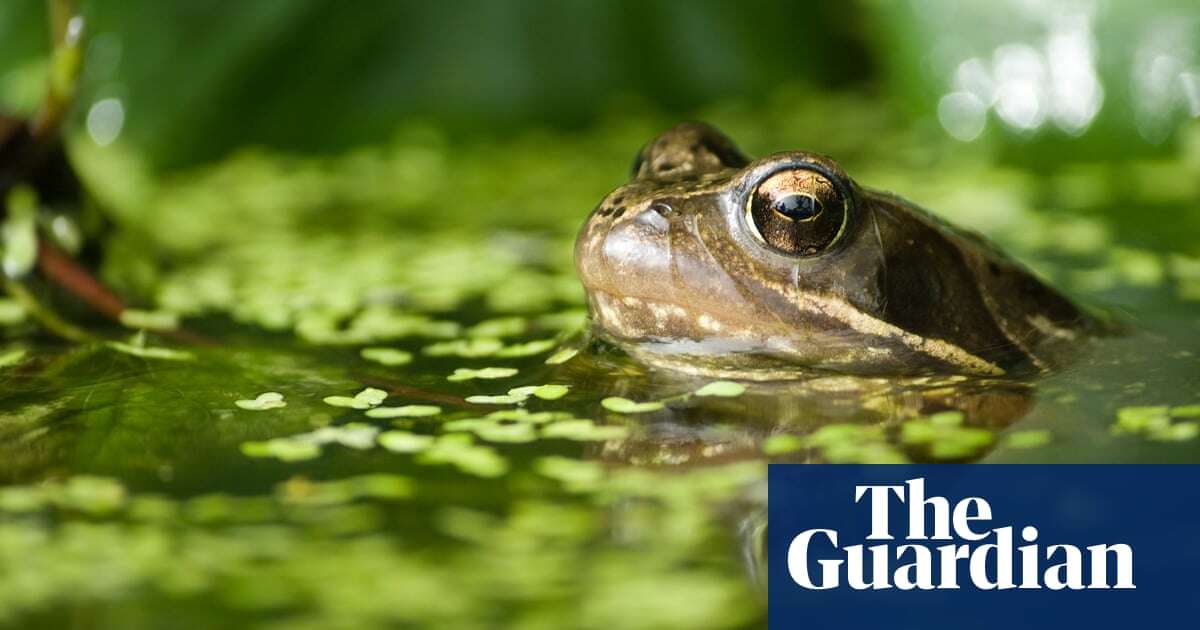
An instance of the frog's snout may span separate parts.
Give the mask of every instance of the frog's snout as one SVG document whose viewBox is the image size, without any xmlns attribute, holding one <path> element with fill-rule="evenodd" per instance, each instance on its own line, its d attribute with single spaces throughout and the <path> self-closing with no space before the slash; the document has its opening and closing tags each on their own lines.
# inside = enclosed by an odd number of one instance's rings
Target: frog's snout
<svg viewBox="0 0 1200 630">
<path fill-rule="evenodd" d="M 664 202 L 649 201 L 598 210 L 592 215 L 579 239 L 576 249 L 576 264 L 585 289 L 624 294 L 639 290 L 640 285 L 656 285 L 669 276 L 670 258 L 670 235 L 672 208 Z"/>
</svg>

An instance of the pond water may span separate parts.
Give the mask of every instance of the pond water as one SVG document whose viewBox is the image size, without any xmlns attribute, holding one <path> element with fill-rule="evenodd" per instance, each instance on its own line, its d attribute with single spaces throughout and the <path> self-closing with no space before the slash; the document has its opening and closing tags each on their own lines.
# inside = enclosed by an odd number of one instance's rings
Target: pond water
<svg viewBox="0 0 1200 630">
<path fill-rule="evenodd" d="M 29 628 L 46 622 L 71 627 L 353 627 L 738 628 L 764 625 L 762 542 L 767 462 L 1199 462 L 1200 414 L 1200 128 L 1187 129 L 1178 155 L 1153 160 L 1077 163 L 1036 170 L 995 162 L 981 146 L 952 146 L 926 132 L 878 121 L 861 104 L 844 113 L 722 109 L 704 114 L 756 152 L 805 146 L 837 156 L 859 182 L 903 194 L 955 222 L 981 230 L 1078 299 L 1126 324 L 1129 333 L 1084 343 L 1077 363 L 1058 373 L 1020 382 L 952 376 L 892 380 L 812 373 L 788 382 L 732 384 L 648 369 L 587 336 L 583 301 L 569 257 L 575 229 L 602 194 L 619 183 L 636 148 L 668 121 L 630 116 L 575 135 L 541 133 L 461 147 L 416 124 L 385 147 L 319 160 L 247 152 L 217 166 L 149 184 L 128 155 L 75 144 L 75 162 L 120 226 L 106 237 L 103 277 L 154 312 L 126 318 L 133 328 L 159 328 L 173 313 L 200 343 L 180 343 L 171 333 L 95 328 L 113 341 L 71 346 L 32 334 L 29 319 L 6 301 L 0 383 L 0 623 Z M 879 129 L 870 148 L 860 146 L 864 122 Z"/>
</svg>

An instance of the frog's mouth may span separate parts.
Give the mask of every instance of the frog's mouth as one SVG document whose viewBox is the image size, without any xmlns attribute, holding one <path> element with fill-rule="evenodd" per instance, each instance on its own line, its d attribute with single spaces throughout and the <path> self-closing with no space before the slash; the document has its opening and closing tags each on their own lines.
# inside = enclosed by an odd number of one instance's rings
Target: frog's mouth
<svg viewBox="0 0 1200 630">
<path fill-rule="evenodd" d="M 796 348 L 782 336 L 772 336 L 760 322 L 738 319 L 666 300 L 612 292 L 591 287 L 588 292 L 590 310 L 594 321 L 603 334 L 619 342 L 669 344 L 677 348 L 690 347 L 693 354 L 725 354 L 769 350 L 780 352 L 795 352 Z"/>
<path fill-rule="evenodd" d="M 992 376 L 1004 375 L 1005 370 L 952 344 L 936 339 L 921 338 L 885 324 L 877 331 L 864 331 L 832 326 L 777 328 L 768 323 L 740 320 L 716 313 L 655 298 L 619 294 L 593 288 L 588 293 L 591 314 L 602 335 L 621 345 L 632 346 L 640 353 L 696 357 L 725 357 L 730 366 L 744 362 L 746 356 L 756 356 L 798 365 L 858 373 L 905 373 L 928 368 L 938 371 L 953 371 Z"/>
</svg>

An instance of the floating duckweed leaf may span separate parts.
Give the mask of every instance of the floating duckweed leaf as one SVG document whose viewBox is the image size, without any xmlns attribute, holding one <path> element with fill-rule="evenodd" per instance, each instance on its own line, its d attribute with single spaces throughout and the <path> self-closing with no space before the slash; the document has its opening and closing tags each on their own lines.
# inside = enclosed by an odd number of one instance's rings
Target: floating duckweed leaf
<svg viewBox="0 0 1200 630">
<path fill-rule="evenodd" d="M 608 441 L 625 439 L 629 433 L 628 428 L 620 425 L 596 425 L 592 420 L 584 419 L 573 419 L 553 422 L 544 426 L 542 430 L 543 437 L 552 438 L 561 438 L 579 441 Z"/>
<path fill-rule="evenodd" d="M 278 519 L 278 510 L 275 501 L 268 497 L 258 496 L 238 497 L 220 493 L 200 495 L 187 500 L 183 505 L 181 511 L 186 519 L 193 522 L 206 524 L 227 523 L 263 523 Z"/>
<path fill-rule="evenodd" d="M 579 349 L 575 348 L 564 348 L 557 351 L 547 358 L 544 363 L 548 365 L 559 365 L 565 363 L 576 356 L 579 352 Z"/>
<path fill-rule="evenodd" d="M 1184 406 L 1178 406 L 1170 408 L 1170 416 L 1177 418 L 1187 418 L 1200 417 L 1200 405 L 1188 405 Z M 0 365 L 3 365 L 3 360 L 0 358 Z"/>
<path fill-rule="evenodd" d="M 365 309 L 343 329 L 341 325 L 344 316 L 338 312 L 324 312 L 312 310 L 299 314 L 295 326 L 296 335 L 311 343 L 337 345 L 361 344 L 398 339 L 411 336 L 421 336 L 439 338 L 453 337 L 460 329 L 455 322 L 441 322 L 432 320 L 426 316 L 394 311 L 389 307 L 373 306 Z M 259 324 L 268 327 L 277 317 L 280 324 L 285 324 L 289 316 L 286 312 L 274 315 L 268 311 L 259 310 L 254 317 Z"/>
<path fill-rule="evenodd" d="M 375 388 L 369 387 L 357 393 L 354 397 L 340 396 L 326 396 L 322 401 L 331 406 L 356 409 L 362 410 L 371 408 L 380 404 L 386 399 L 387 395 L 385 391 Z"/>
<path fill-rule="evenodd" d="M 788 434 L 777 434 L 769 437 L 764 440 L 762 446 L 763 453 L 769 456 L 781 455 L 802 450 L 805 448 L 805 441 L 799 436 Z"/>
<path fill-rule="evenodd" d="M 476 358 L 494 355 L 505 346 L 499 339 L 491 338 L 470 338 L 468 339 L 459 339 L 435 343 L 425 347 L 422 351 L 427 355 L 436 357 L 449 356 L 456 356 L 466 358 Z"/>
<path fill-rule="evenodd" d="M 359 450 L 371 449 L 374 445 L 379 429 L 371 425 L 355 422 L 339 426 L 323 427 L 310 432 L 262 441 L 245 442 L 241 446 L 242 453 L 250 457 L 273 457 L 286 462 L 310 459 L 320 456 L 322 445 L 337 444 Z"/>
<path fill-rule="evenodd" d="M 569 386 L 558 384 L 545 384 L 547 385 L 527 386 L 518 387 L 509 390 L 508 394 L 514 396 L 533 396 L 543 400 L 556 400 L 566 395 L 569 391 Z"/>
<path fill-rule="evenodd" d="M 344 504 L 360 498 L 382 499 L 395 500 L 409 497 L 413 494 L 414 485 L 411 479 L 398 475 L 382 473 L 375 473 L 326 482 L 315 482 L 304 479 L 293 479 L 276 486 L 276 495 L 281 502 L 287 504 L 314 505 L 326 506 Z"/>
<path fill-rule="evenodd" d="M 15 300 L 4 298 L 0 298 L 0 326 L 9 326 L 21 323 L 26 319 L 27 314 L 24 308 Z"/>
<path fill-rule="evenodd" d="M 535 340 L 503 347 L 495 351 L 494 356 L 502 358 L 515 358 L 531 356 L 552 350 L 557 344 L 556 339 L 544 339 L 542 340 Z"/>
<path fill-rule="evenodd" d="M 537 440 L 537 435 L 532 425 L 520 423 L 504 424 L 494 421 L 486 421 L 474 427 L 473 431 L 478 437 L 491 442 L 523 443 Z"/>
<path fill-rule="evenodd" d="M 517 404 L 525 401 L 529 397 L 526 395 L 520 395 L 506 394 L 504 395 L 475 395 L 466 397 L 465 400 L 470 403 L 477 404 L 501 405 L 504 404 Z"/>
<path fill-rule="evenodd" d="M 822 427 L 804 438 L 805 445 L 818 449 L 826 460 L 831 463 L 907 463 L 908 459 L 887 442 L 881 427 L 868 425 L 846 424 L 831 424 Z"/>
<path fill-rule="evenodd" d="M 486 424 L 494 423 L 493 420 L 486 418 L 463 418 L 451 421 L 442 424 L 441 427 L 444 431 L 450 432 L 465 431 L 475 431 L 477 428 Z"/>
<path fill-rule="evenodd" d="M 0 352 L 0 368 L 4 368 L 16 365 L 22 362 L 27 354 L 27 350 L 20 348 Z"/>
<path fill-rule="evenodd" d="M 1118 432 L 1141 433 L 1150 433 L 1166 429 L 1170 423 L 1170 408 L 1166 406 L 1132 406 L 1118 409 L 1117 420 L 1114 430 Z"/>
<path fill-rule="evenodd" d="M 452 434 L 439 437 L 418 456 L 418 461 L 425 463 L 446 463 L 454 466 L 463 472 L 483 477 L 499 477 L 508 471 L 507 461 L 490 447 L 474 444 L 469 434 Z"/>
<path fill-rule="evenodd" d="M 536 321 L 538 326 L 544 328 L 558 330 L 564 333 L 572 333 L 583 329 L 586 324 L 588 315 L 586 309 L 572 309 L 570 310 L 547 314 L 539 316 Z"/>
<path fill-rule="evenodd" d="M 1110 429 L 1115 434 L 1136 434 L 1155 441 L 1187 441 L 1196 437 L 1200 426 L 1194 421 L 1173 422 L 1171 418 L 1197 417 L 1200 413 L 1200 406 L 1193 405 L 1180 407 L 1156 406 L 1135 406 L 1118 409 L 1117 421 Z"/>
<path fill-rule="evenodd" d="M 568 489 L 574 491 L 585 491 L 595 488 L 602 479 L 604 474 L 604 467 L 596 462 L 580 460 L 561 456 L 544 456 L 534 461 L 534 469 L 542 475 L 560 482 Z"/>
<path fill-rule="evenodd" d="M 258 395 L 255 399 L 243 399 L 235 401 L 235 405 L 242 409 L 260 411 L 287 407 L 283 395 L 277 392 L 266 392 Z"/>
<path fill-rule="evenodd" d="M 26 513 L 40 511 L 50 500 L 42 489 L 23 486 L 0 487 L 0 511 L 12 513 Z"/>
<path fill-rule="evenodd" d="M 639 403 L 622 397 L 607 397 L 601 401 L 601 405 L 606 409 L 615 413 L 628 414 L 633 414 L 651 412 L 663 409 L 665 405 L 661 402 L 656 401 Z"/>
<path fill-rule="evenodd" d="M 162 347 L 152 347 L 116 341 L 108 341 L 104 344 L 113 350 L 141 358 L 180 361 L 188 361 L 196 358 L 190 352 Z"/>
<path fill-rule="evenodd" d="M 328 396 L 323 398 L 323 402 L 331 406 L 356 409 L 368 409 L 370 405 L 353 397 L 343 396 Z"/>
<path fill-rule="evenodd" d="M 466 332 L 469 337 L 496 338 L 510 337 L 523 334 L 528 328 L 528 321 L 522 317 L 505 317 L 486 320 L 468 328 Z"/>
<path fill-rule="evenodd" d="M 390 367 L 405 365 L 410 363 L 413 359 L 413 354 L 407 351 L 393 348 L 381 347 L 367 347 L 360 350 L 360 355 L 363 359 L 375 362 Z"/>
<path fill-rule="evenodd" d="M 1110 261 L 1122 278 L 1130 285 L 1140 287 L 1155 287 L 1161 283 L 1165 274 L 1165 266 L 1159 255 L 1151 251 L 1121 247 L 1117 247 L 1110 250 Z"/>
<path fill-rule="evenodd" d="M 126 501 L 127 493 L 123 485 L 118 480 L 102 477 L 82 475 L 70 478 L 57 494 L 56 501 L 64 507 L 95 515 L 112 513 L 121 508 Z"/>
<path fill-rule="evenodd" d="M 129 328 L 153 330 L 176 330 L 179 326 L 179 315 L 168 311 L 150 311 L 126 308 L 119 315 L 120 323 Z"/>
<path fill-rule="evenodd" d="M 517 404 L 525 402 L 531 396 L 546 400 L 556 400 L 566 395 L 570 386 L 553 384 L 539 385 L 522 386 L 510 389 L 505 395 L 478 395 L 467 397 L 466 401 L 476 404 Z"/>
<path fill-rule="evenodd" d="M 34 192 L 26 186 L 18 186 L 9 192 L 6 206 L 7 215 L 0 225 L 0 268 L 8 278 L 19 278 L 29 272 L 35 264 L 37 255 L 36 214 L 38 201 Z"/>
<path fill-rule="evenodd" d="M 943 411 L 929 415 L 926 419 L 929 423 L 935 426 L 944 427 L 954 427 L 963 425 L 965 417 L 961 411 Z"/>
<path fill-rule="evenodd" d="M 382 403 L 387 397 L 387 392 L 380 389 L 368 387 L 355 395 L 355 399 L 364 401 L 372 405 L 377 405 Z"/>
<path fill-rule="evenodd" d="M 1016 449 L 1027 449 L 1038 448 L 1049 444 L 1052 440 L 1052 435 L 1049 430 L 1027 430 L 1015 431 L 1005 436 L 1004 445 L 1009 448 Z"/>
<path fill-rule="evenodd" d="M 128 497 L 127 491 L 118 480 L 105 477 L 79 475 L 70 478 L 63 482 L 50 482 L 36 486 L 17 486 L 0 489 L 0 511 L 22 513 L 33 512 L 51 505 L 92 515 L 100 515 L 109 514 L 121 509 L 126 504 Z"/>
<path fill-rule="evenodd" d="M 378 407 L 367 411 L 365 415 L 369 417 L 382 419 L 389 418 L 409 418 L 434 416 L 439 414 L 443 411 L 440 407 L 432 405 L 414 405 L 416 404 L 396 407 Z"/>
<path fill-rule="evenodd" d="M 708 397 L 736 397 L 742 395 L 747 388 L 742 384 L 730 381 L 715 381 L 707 384 L 695 391 L 695 396 Z"/>
<path fill-rule="evenodd" d="M 348 325 L 347 332 L 352 336 L 362 339 L 396 339 L 413 336 L 437 338 L 448 338 L 456 336 L 460 331 L 460 325 L 455 322 L 434 320 L 425 315 L 402 311 L 387 305 L 372 305 L 363 309 Z"/>
<path fill-rule="evenodd" d="M 1200 424 L 1193 421 L 1187 421 L 1172 424 L 1163 430 L 1154 432 L 1148 436 L 1150 439 L 1158 441 L 1186 441 L 1196 438 L 1200 431 Z"/>
<path fill-rule="evenodd" d="M 322 453 L 319 445 L 313 443 L 282 438 L 276 438 L 264 441 L 254 441 L 242 443 L 241 452 L 248 457 L 263 458 L 271 457 L 286 462 L 302 461 L 318 457 Z"/>
<path fill-rule="evenodd" d="M 1169 261 L 1169 268 L 1176 281 L 1176 292 L 1180 299 L 1187 301 L 1200 301 L 1200 258 L 1189 257 L 1177 254 L 1172 254 Z"/>
<path fill-rule="evenodd" d="M 161 524 L 169 522 L 177 518 L 179 510 L 176 502 L 164 496 L 150 495 L 143 494 L 132 497 L 128 504 L 127 513 L 132 520 L 136 521 L 149 522 Z"/>
<path fill-rule="evenodd" d="M 507 367 L 486 367 L 481 369 L 461 368 L 456 368 L 452 375 L 447 376 L 447 380 L 456 382 L 477 379 L 497 379 L 510 377 L 518 373 L 519 369 Z"/>
<path fill-rule="evenodd" d="M 373 447 L 379 430 L 377 427 L 364 423 L 352 422 L 344 425 L 327 427 L 322 427 L 311 432 L 293 436 L 289 438 L 298 441 L 305 441 L 321 445 L 335 443 L 354 449 L 365 450 Z"/>
<path fill-rule="evenodd" d="M 557 420 L 567 420 L 575 418 L 569 412 L 555 411 L 551 411 L 531 412 L 526 409 L 520 408 L 514 409 L 499 410 L 489 413 L 485 418 L 493 420 L 523 422 L 537 424 L 542 424 Z"/>
<path fill-rule="evenodd" d="M 926 418 L 919 418 L 907 421 L 901 426 L 900 441 L 909 445 L 926 447 L 930 455 L 936 459 L 960 459 L 974 455 L 991 444 L 994 438 L 992 432 L 986 429 L 962 426 L 963 418 L 961 412 L 942 412 Z"/>
<path fill-rule="evenodd" d="M 422 451 L 431 445 L 435 441 L 432 436 L 416 434 L 405 431 L 393 430 L 381 433 L 378 437 L 378 443 L 386 449 L 390 451 L 402 453 L 414 453 Z"/>
</svg>

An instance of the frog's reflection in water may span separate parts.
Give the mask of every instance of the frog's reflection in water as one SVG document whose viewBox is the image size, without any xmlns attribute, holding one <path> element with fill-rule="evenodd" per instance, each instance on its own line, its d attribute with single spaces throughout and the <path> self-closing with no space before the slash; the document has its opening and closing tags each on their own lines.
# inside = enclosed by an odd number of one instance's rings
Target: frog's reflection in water
<svg viewBox="0 0 1200 630">
<path fill-rule="evenodd" d="M 801 381 L 756 385 L 741 397 L 729 399 L 700 399 L 696 404 L 664 409 L 641 419 L 641 425 L 631 439 L 599 446 L 593 455 L 616 465 L 678 467 L 683 475 L 689 466 L 712 465 L 764 457 L 764 443 L 773 436 L 792 435 L 805 447 L 772 461 L 823 463 L 849 455 L 881 458 L 896 456 L 914 461 L 929 460 L 931 444 L 905 436 L 905 422 L 936 429 L 936 418 L 948 419 L 946 426 L 962 431 L 1003 429 L 1023 417 L 1032 407 L 1032 387 L 1026 383 L 946 377 L 894 380 L 823 376 Z M 737 542 L 738 555 L 748 580 L 765 602 L 767 587 L 767 486 L 765 477 L 745 488 L 732 504 L 714 507 Z M 813 439 L 835 427 L 863 428 L 882 443 L 871 445 L 851 437 L 844 445 Z M 967 461 L 984 456 L 993 442 L 987 441 L 955 461 Z"/>
<path fill-rule="evenodd" d="M 629 439 L 600 445 L 592 455 L 602 460 L 642 466 L 681 466 L 715 464 L 761 458 L 775 436 L 794 436 L 787 454 L 776 453 L 772 461 L 814 463 L 830 462 L 971 461 L 985 455 L 992 441 L 990 431 L 1002 430 L 1027 414 L 1033 405 L 1033 387 L 1027 382 L 954 376 L 932 376 L 898 379 L 819 375 L 808 378 L 756 384 L 737 398 L 690 398 L 686 402 L 636 417 L 636 426 Z M 960 448 L 946 448 L 946 444 L 958 444 Z M 962 436 L 974 436 L 965 444 Z"/>
</svg>

